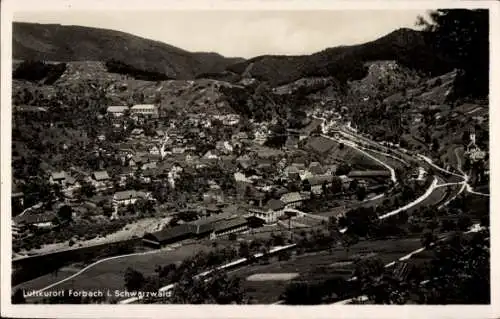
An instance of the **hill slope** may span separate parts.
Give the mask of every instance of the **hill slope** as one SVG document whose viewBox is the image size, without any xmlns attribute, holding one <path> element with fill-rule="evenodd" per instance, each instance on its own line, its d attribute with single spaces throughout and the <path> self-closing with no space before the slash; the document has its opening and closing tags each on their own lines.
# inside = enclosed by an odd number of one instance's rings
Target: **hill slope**
<svg viewBox="0 0 500 319">
<path fill-rule="evenodd" d="M 342 82 L 349 80 L 358 80 L 366 76 L 365 62 L 381 60 L 394 60 L 407 67 L 433 74 L 441 74 L 451 69 L 450 65 L 436 54 L 422 32 L 409 29 L 399 29 L 381 38 L 364 44 L 331 48 L 309 55 L 295 56 L 279 56 L 267 55 L 257 57 L 229 66 L 227 70 L 270 82 L 272 86 L 289 83 L 304 77 L 322 77 L 333 76 Z"/>
<path fill-rule="evenodd" d="M 192 53 L 164 43 L 143 38 L 122 32 L 110 30 L 77 26 L 65 26 L 54 24 L 44 24 L 22 23 L 14 22 L 13 27 L 13 58 L 21 60 L 38 60 L 67 62 L 74 61 L 106 61 L 113 59 L 121 61 L 136 68 L 163 73 L 171 78 L 180 79 L 191 79 L 201 73 L 222 72 L 228 65 L 243 61 L 239 58 L 227 58 L 215 53 L 208 53 L 200 52 Z"/>
</svg>

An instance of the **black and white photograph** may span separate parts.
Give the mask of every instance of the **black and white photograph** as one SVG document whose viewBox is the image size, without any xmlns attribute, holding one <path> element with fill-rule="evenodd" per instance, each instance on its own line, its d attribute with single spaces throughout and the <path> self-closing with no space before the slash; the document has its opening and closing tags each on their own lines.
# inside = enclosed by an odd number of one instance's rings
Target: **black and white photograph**
<svg viewBox="0 0 500 319">
<path fill-rule="evenodd" d="M 478 2 L 478 7 L 347 8 L 276 10 L 216 10 L 162 10 L 78 9 L 14 10 L 8 23 L 10 51 L 2 51 L 2 87 L 8 81 L 8 92 L 2 91 L 2 140 L 2 201 L 2 234 L 2 248 L 2 269 L 8 263 L 9 295 L 1 294 L 13 307 L 31 305 L 111 305 L 117 310 L 126 305 L 263 305 L 280 307 L 331 306 L 410 305 L 492 305 L 490 214 L 490 159 L 490 87 L 491 3 Z"/>
</svg>

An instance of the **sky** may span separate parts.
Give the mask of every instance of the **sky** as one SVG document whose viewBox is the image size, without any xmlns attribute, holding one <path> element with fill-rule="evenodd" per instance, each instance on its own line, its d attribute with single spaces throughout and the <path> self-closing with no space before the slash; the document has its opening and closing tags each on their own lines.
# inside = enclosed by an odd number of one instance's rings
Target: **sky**
<svg viewBox="0 0 500 319">
<path fill-rule="evenodd" d="M 225 56 L 249 58 L 265 54 L 282 54 L 289 55 L 314 53 L 333 46 L 358 44 L 376 39 L 401 27 L 416 28 L 415 23 L 418 15 L 425 15 L 425 10 L 363 10 L 279 11 L 147 11 L 142 12 L 92 11 L 68 11 L 36 12 L 15 12 L 14 21 L 86 26 L 123 31 L 139 36 L 163 42 L 192 52 L 216 52 Z"/>
</svg>

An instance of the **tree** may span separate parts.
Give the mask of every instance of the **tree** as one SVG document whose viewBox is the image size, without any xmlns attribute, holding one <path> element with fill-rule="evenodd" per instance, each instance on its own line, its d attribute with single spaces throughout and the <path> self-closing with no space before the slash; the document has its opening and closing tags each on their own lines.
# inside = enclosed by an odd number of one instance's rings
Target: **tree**
<svg viewBox="0 0 500 319">
<path fill-rule="evenodd" d="M 304 179 L 302 182 L 302 190 L 305 191 L 311 191 L 311 185 L 308 179 Z"/>
<path fill-rule="evenodd" d="M 350 165 L 346 163 L 341 163 L 337 168 L 335 174 L 335 175 L 339 176 L 343 175 L 347 175 L 351 170 L 352 169 Z"/>
<path fill-rule="evenodd" d="M 468 95 L 483 96 L 488 93 L 489 85 L 489 11 L 486 9 L 472 10 L 460 9 L 440 9 L 430 13 L 430 19 L 419 18 L 418 24 L 424 26 L 424 30 L 438 52 L 449 60 L 456 68 L 464 70 L 464 73 L 459 75 L 454 85 L 455 93 L 459 96 Z"/>
<path fill-rule="evenodd" d="M 416 293 L 420 296 L 420 303 L 433 304 L 490 304 L 490 260 L 488 234 L 487 232 L 479 232 L 468 238 L 461 234 L 457 234 L 448 241 L 439 243 L 435 249 L 436 253 L 429 266 L 426 272 L 428 277 L 433 279 L 428 282 L 425 286 L 417 285 Z"/>
<path fill-rule="evenodd" d="M 366 188 L 363 186 L 359 186 L 359 184 L 356 188 L 356 196 L 358 200 L 363 201 L 365 199 L 366 195 Z"/>
<path fill-rule="evenodd" d="M 72 219 L 72 209 L 70 206 L 66 205 L 65 205 L 61 207 L 57 213 L 57 215 L 60 221 L 71 221 Z"/>
<path fill-rule="evenodd" d="M 125 288 L 129 291 L 136 291 L 143 287 L 145 283 L 145 279 L 142 273 L 141 273 L 130 267 L 128 267 L 125 272 L 124 276 L 125 284 Z"/>
<path fill-rule="evenodd" d="M 335 176 L 334 178 L 333 176 L 331 187 L 331 192 L 334 194 L 340 193 L 342 190 L 342 181 L 339 177 Z"/>
<path fill-rule="evenodd" d="M 96 190 L 94 186 L 90 183 L 85 181 L 81 183 L 81 193 L 88 198 L 89 198 L 95 195 L 96 194 Z"/>
<path fill-rule="evenodd" d="M 421 244 L 427 249 L 431 247 L 431 244 L 435 243 L 435 242 L 437 239 L 433 232 L 427 231 L 423 234 L 422 235 L 421 240 Z"/>
<path fill-rule="evenodd" d="M 460 231 L 467 231 L 472 225 L 472 221 L 470 217 L 466 215 L 464 215 L 459 218 L 457 225 Z"/>
</svg>

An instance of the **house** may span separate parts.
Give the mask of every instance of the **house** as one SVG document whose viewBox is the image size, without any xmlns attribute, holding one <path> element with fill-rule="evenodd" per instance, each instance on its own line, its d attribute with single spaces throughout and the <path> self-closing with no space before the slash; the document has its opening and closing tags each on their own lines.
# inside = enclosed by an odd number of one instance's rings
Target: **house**
<svg viewBox="0 0 500 319">
<path fill-rule="evenodd" d="M 130 113 L 135 116 L 143 116 L 153 118 L 158 118 L 159 114 L 158 108 L 156 105 L 150 104 L 138 104 L 140 105 L 135 105 L 130 108 Z"/>
<path fill-rule="evenodd" d="M 97 171 L 92 174 L 92 179 L 91 181 L 92 185 L 97 189 L 95 190 L 101 191 L 107 188 L 108 188 L 108 183 L 110 182 L 110 178 L 107 172 L 105 171 Z"/>
<path fill-rule="evenodd" d="M 224 200 L 224 193 L 220 188 L 218 189 L 211 189 L 204 193 L 203 196 L 203 200 L 206 202 L 213 202 L 222 203 Z"/>
<path fill-rule="evenodd" d="M 113 204 L 115 207 L 120 206 L 125 206 L 133 204 L 139 199 L 144 199 L 151 200 L 152 198 L 150 194 L 144 192 L 132 190 L 126 190 L 128 191 L 124 191 L 116 192 L 113 197 Z"/>
<path fill-rule="evenodd" d="M 233 143 L 243 141 L 241 140 L 245 140 L 249 138 L 248 134 L 245 132 L 239 132 L 237 133 L 232 135 L 231 139 Z"/>
<path fill-rule="evenodd" d="M 47 212 L 43 213 L 38 213 L 40 214 L 30 213 L 13 217 L 13 224 L 20 229 L 30 226 L 38 228 L 52 228 L 54 225 L 53 221 L 56 217 L 56 214 L 52 212 Z"/>
<path fill-rule="evenodd" d="M 236 159 L 237 164 L 244 169 L 247 169 L 252 165 L 253 161 L 248 154 L 244 154 Z"/>
<path fill-rule="evenodd" d="M 231 145 L 229 144 L 227 144 L 227 146 L 225 141 L 217 141 L 215 147 L 216 150 L 222 153 L 228 154 L 232 152 L 233 149 Z"/>
<path fill-rule="evenodd" d="M 255 143 L 259 144 L 260 145 L 264 145 L 267 140 L 269 136 L 269 133 L 265 131 L 256 131 L 254 135 L 255 135 L 254 139 Z"/>
<path fill-rule="evenodd" d="M 161 130 L 155 130 L 155 136 L 159 138 L 164 138 L 166 134 L 165 131 Z"/>
<path fill-rule="evenodd" d="M 334 176 L 326 174 L 324 175 L 319 175 L 311 177 L 307 179 L 311 186 L 311 192 L 315 193 L 316 194 L 322 194 L 323 192 L 323 184 L 327 184 L 329 187 L 332 182 L 334 178 Z"/>
<path fill-rule="evenodd" d="M 188 224 L 182 224 L 177 226 L 172 227 L 168 227 L 160 231 L 152 233 L 148 233 L 144 234 L 143 238 L 143 242 L 145 245 L 152 246 L 156 248 L 159 248 L 163 246 L 177 242 L 191 238 L 194 234 L 192 225 Z"/>
<path fill-rule="evenodd" d="M 109 106 L 107 109 L 106 113 L 114 117 L 120 117 L 124 116 L 126 112 L 129 108 L 128 106 Z"/>
<path fill-rule="evenodd" d="M 294 135 L 289 135 L 285 143 L 285 147 L 291 149 L 299 148 L 298 147 L 299 137 Z"/>
<path fill-rule="evenodd" d="M 298 167 L 293 165 L 290 165 L 284 169 L 284 173 L 287 178 L 292 179 L 299 179 L 300 177 L 300 171 Z"/>
<path fill-rule="evenodd" d="M 131 131 L 131 135 L 136 136 L 140 136 L 144 134 L 144 130 L 139 128 L 136 128 Z"/>
<path fill-rule="evenodd" d="M 157 146 L 156 145 L 152 146 L 149 150 L 149 153 L 153 155 L 160 155 L 160 148 Z"/>
<path fill-rule="evenodd" d="M 311 162 L 308 169 L 311 174 L 316 175 L 324 174 L 325 172 L 325 171 L 319 162 Z"/>
<path fill-rule="evenodd" d="M 343 192 L 344 191 L 350 188 L 350 184 L 353 180 L 353 179 L 345 175 L 344 175 L 337 176 L 340 178 L 342 185 Z"/>
<path fill-rule="evenodd" d="M 279 218 L 284 215 L 284 211 L 285 205 L 281 200 L 271 199 L 264 208 L 251 208 L 249 211 L 252 216 L 259 218 L 265 221 L 265 223 L 270 224 L 276 223 Z"/>
<path fill-rule="evenodd" d="M 210 150 L 206 152 L 203 156 L 204 159 L 218 159 L 219 157 L 216 151 L 212 150 Z"/>
<path fill-rule="evenodd" d="M 186 148 L 184 147 L 176 147 L 172 148 L 172 153 L 175 154 L 183 154 L 186 150 Z"/>
<path fill-rule="evenodd" d="M 66 183 L 66 181 L 67 175 L 65 171 L 62 171 L 58 172 L 53 172 L 50 177 L 48 181 L 52 184 L 58 184 L 64 187 Z"/>
<path fill-rule="evenodd" d="M 152 169 L 156 169 L 157 167 L 157 162 L 155 161 L 151 161 L 144 163 L 141 167 L 142 170 L 144 171 Z"/>
<path fill-rule="evenodd" d="M 304 198 L 301 193 L 297 192 L 291 192 L 285 194 L 281 196 L 280 200 L 284 203 L 286 209 L 287 208 L 296 208 L 302 205 Z"/>
</svg>

